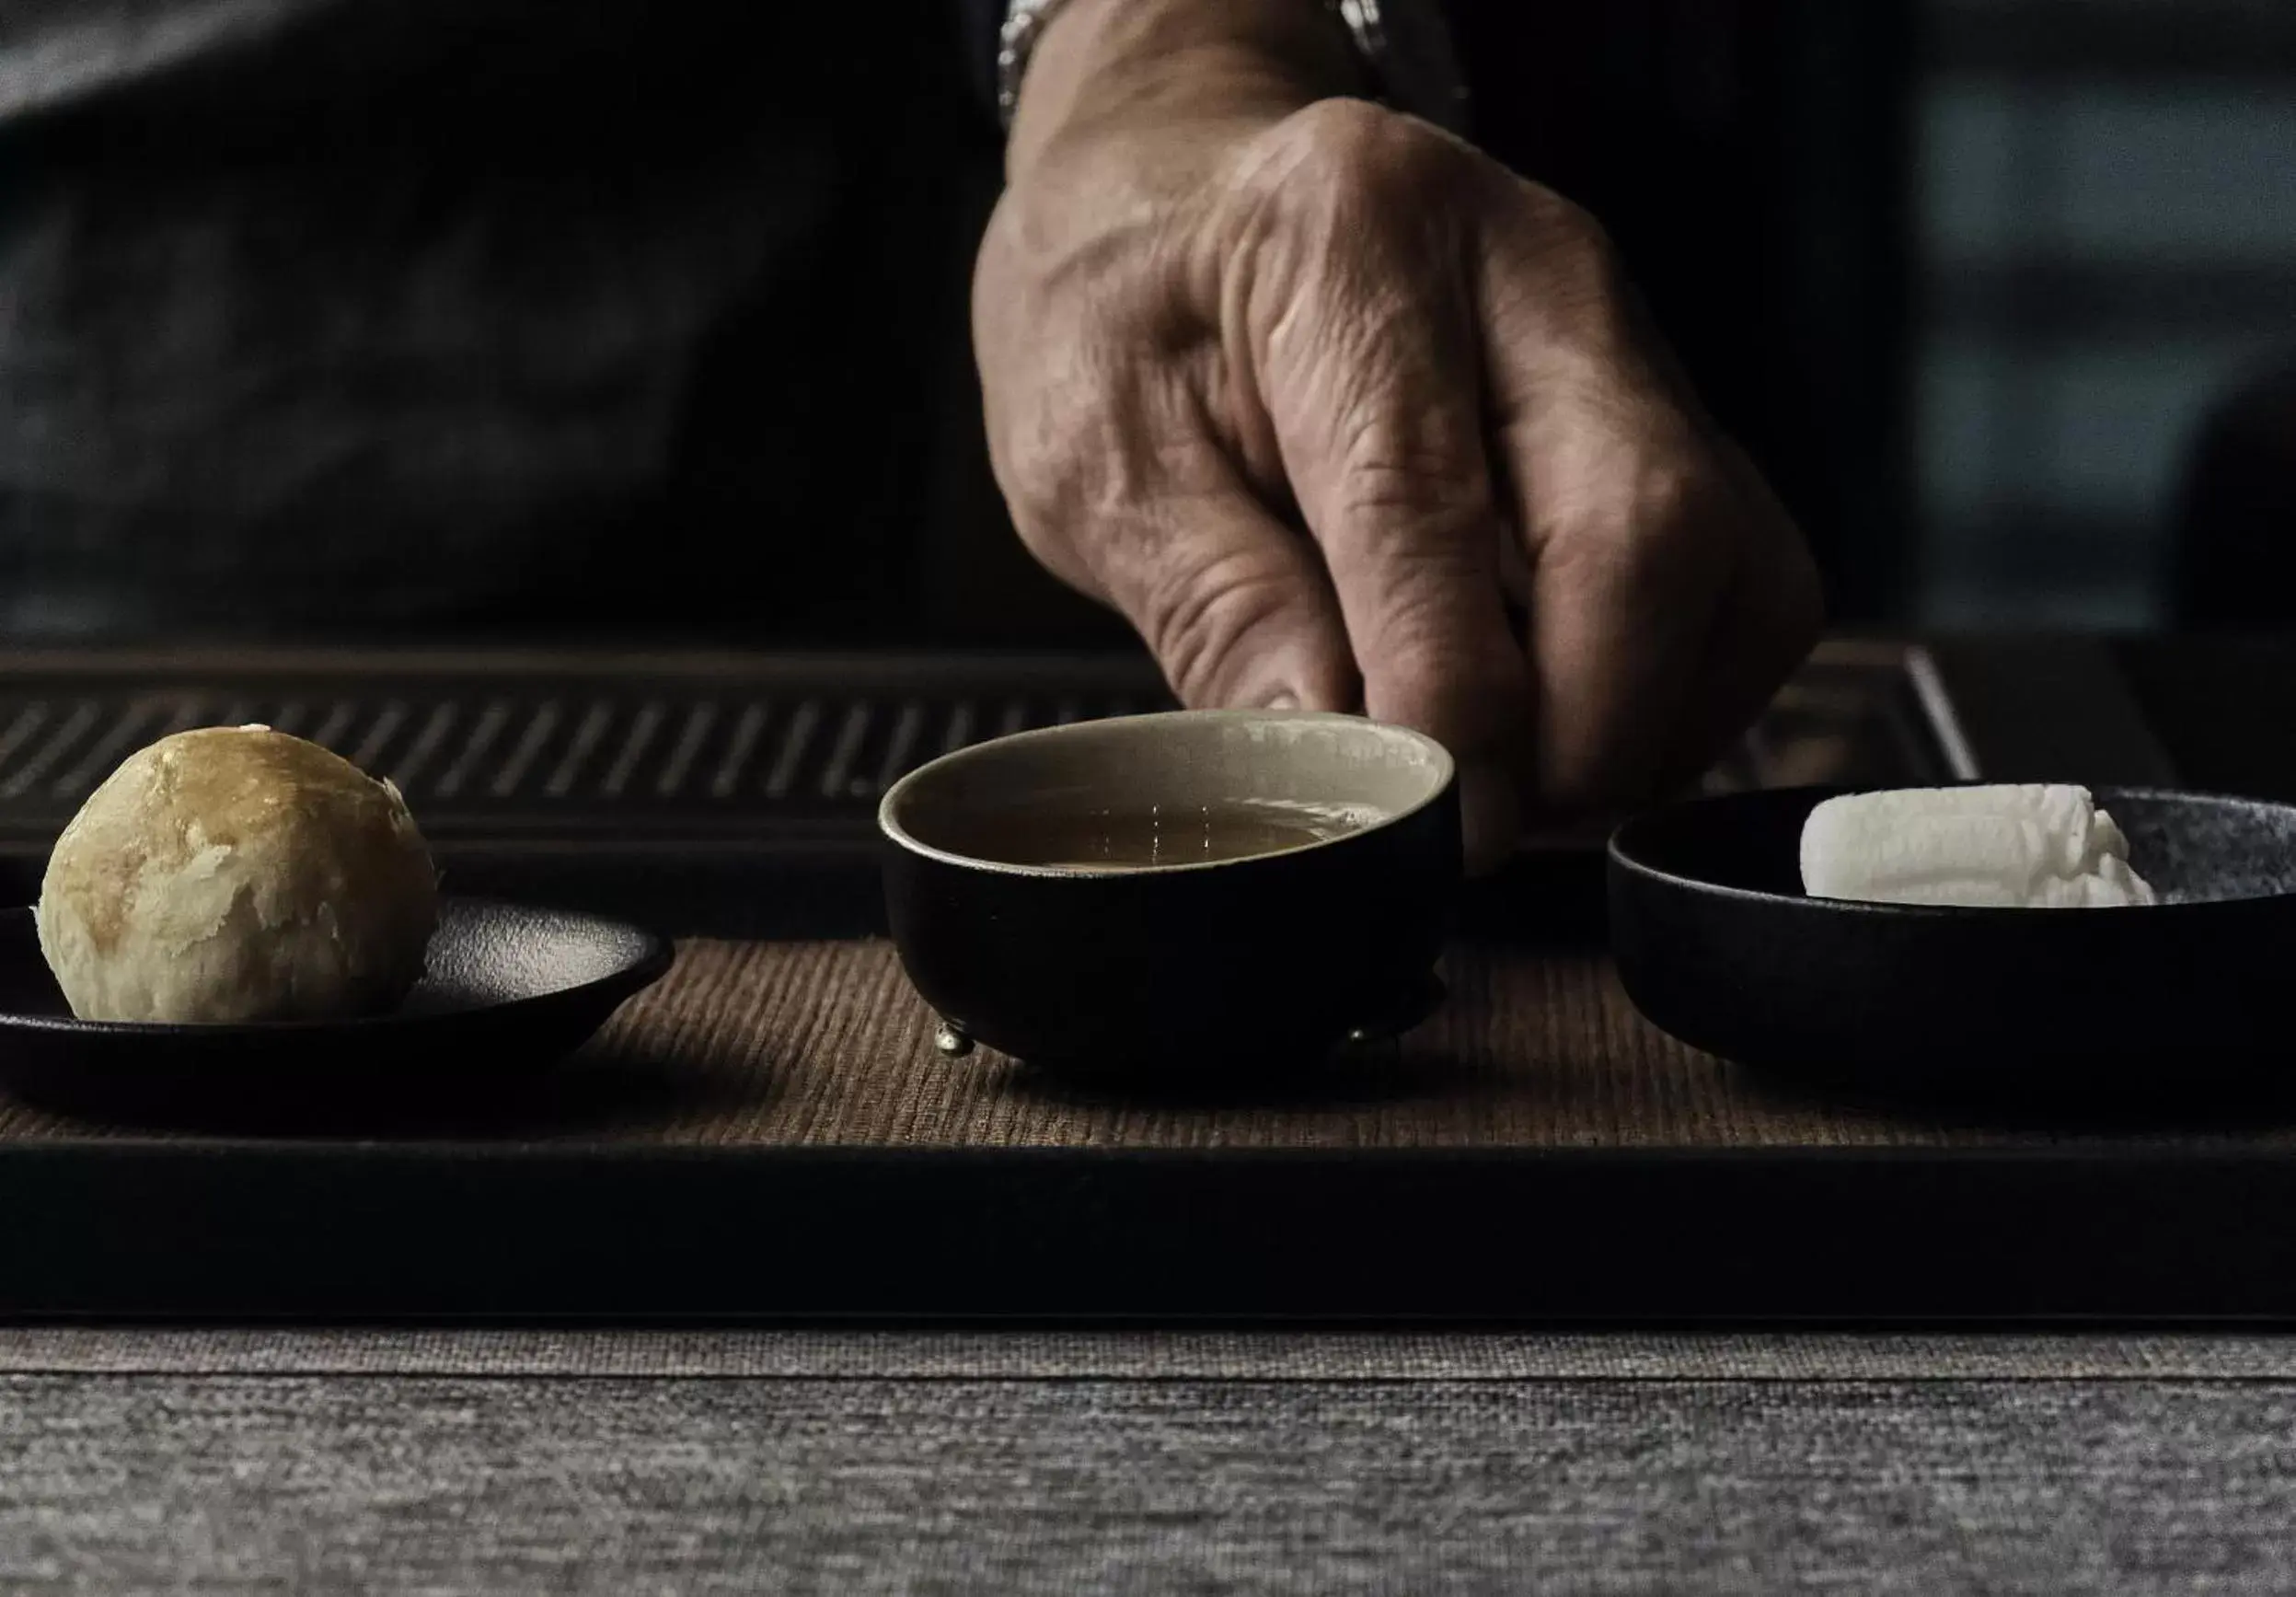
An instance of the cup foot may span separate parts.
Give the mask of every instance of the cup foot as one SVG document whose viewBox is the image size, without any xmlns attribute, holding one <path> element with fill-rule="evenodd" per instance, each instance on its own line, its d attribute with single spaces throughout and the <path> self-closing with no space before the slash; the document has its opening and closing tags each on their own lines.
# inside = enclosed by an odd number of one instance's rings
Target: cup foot
<svg viewBox="0 0 2296 1597">
<path fill-rule="evenodd" d="M 1361 1046 L 1396 1039 L 1425 1023 L 1447 1001 L 1448 989 L 1441 978 L 1430 970 L 1412 991 L 1389 1010 L 1350 1029 L 1345 1039 L 1349 1046 Z"/>
</svg>

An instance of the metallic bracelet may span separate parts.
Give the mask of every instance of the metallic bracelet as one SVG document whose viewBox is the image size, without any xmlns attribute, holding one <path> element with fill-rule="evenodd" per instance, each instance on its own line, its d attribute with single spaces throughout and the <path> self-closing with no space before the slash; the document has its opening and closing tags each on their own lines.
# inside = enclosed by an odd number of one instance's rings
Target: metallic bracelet
<svg viewBox="0 0 2296 1597">
<path fill-rule="evenodd" d="M 1455 133 L 1464 133 L 1469 98 L 1438 0 L 1321 0 L 1329 11 L 1347 28 L 1381 98 L 1398 108 Z M 1013 120 L 1022 79 L 1042 33 L 1069 0 L 1010 0 L 999 33 L 997 78 L 999 114 L 1008 131 Z"/>
</svg>

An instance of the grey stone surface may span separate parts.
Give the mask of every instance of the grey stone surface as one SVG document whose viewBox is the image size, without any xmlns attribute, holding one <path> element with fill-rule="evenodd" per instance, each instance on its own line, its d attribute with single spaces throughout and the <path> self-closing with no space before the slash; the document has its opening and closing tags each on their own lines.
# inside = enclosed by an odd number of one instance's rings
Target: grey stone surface
<svg viewBox="0 0 2296 1597">
<path fill-rule="evenodd" d="M 0 1589 L 11 1592 L 560 1593 L 1276 1591 L 2237 1591 L 2284 1589 L 2296 1575 L 2296 1383 L 2254 1380 L 1229 1380 L 76 1375 L 0 1378 Z"/>
</svg>

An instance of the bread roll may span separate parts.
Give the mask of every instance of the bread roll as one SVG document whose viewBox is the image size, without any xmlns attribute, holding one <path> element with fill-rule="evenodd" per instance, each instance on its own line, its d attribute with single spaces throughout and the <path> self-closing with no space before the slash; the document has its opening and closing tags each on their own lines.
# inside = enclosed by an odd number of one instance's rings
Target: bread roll
<svg viewBox="0 0 2296 1597">
<path fill-rule="evenodd" d="M 317 745 L 259 726 L 194 730 L 164 738 L 132 756 L 94 792 L 60 838 L 49 861 L 36 917 L 41 949 L 75 1013 L 85 1021 L 235 1023 L 352 1018 L 394 1009 L 420 978 L 437 912 L 436 872 L 399 793 Z"/>
</svg>

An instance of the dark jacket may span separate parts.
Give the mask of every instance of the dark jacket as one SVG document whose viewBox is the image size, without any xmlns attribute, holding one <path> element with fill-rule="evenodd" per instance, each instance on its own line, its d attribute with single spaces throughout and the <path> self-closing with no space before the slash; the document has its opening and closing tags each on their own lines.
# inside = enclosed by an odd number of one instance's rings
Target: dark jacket
<svg viewBox="0 0 2296 1597">
<path fill-rule="evenodd" d="M 948 6 L 537 5 L 534 0 L 12 0 L 0 13 L 0 621 L 17 635 L 140 628 L 325 631 L 341 626 L 614 626 L 654 612 L 734 634 L 837 626 L 881 595 L 964 369 L 966 236 L 996 179 L 996 133 L 964 70 L 981 61 L 986 34 L 960 37 Z"/>
</svg>

